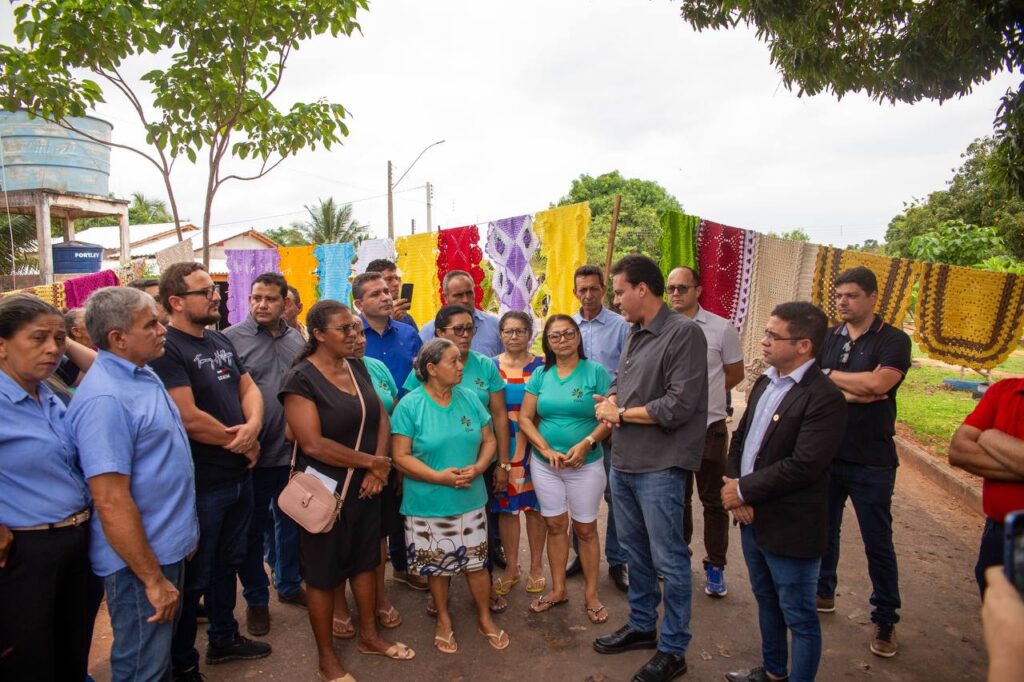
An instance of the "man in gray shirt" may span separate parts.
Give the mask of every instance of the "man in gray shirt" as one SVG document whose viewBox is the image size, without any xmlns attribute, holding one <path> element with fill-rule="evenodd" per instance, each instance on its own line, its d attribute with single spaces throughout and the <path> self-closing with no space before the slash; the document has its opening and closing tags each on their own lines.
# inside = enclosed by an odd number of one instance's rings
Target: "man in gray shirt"
<svg viewBox="0 0 1024 682">
<path fill-rule="evenodd" d="M 657 648 L 657 653 L 632 678 L 639 682 L 666 682 L 686 672 L 685 653 L 690 640 L 691 588 L 690 563 L 683 536 L 683 493 L 686 474 L 700 469 L 705 440 L 708 392 L 707 375 L 707 342 L 698 324 L 672 310 L 662 301 L 666 282 L 657 264 L 648 257 L 633 254 L 620 259 L 612 268 L 614 298 L 626 320 L 633 325 L 607 398 L 595 395 L 597 418 L 617 428 L 612 447 L 611 483 L 619 542 L 627 553 L 630 578 L 628 597 L 630 612 L 629 622 L 614 633 L 594 640 L 595 651 L 608 654 L 643 648 Z M 664 576 L 664 617 L 659 638 L 657 630 L 658 607 L 663 598 L 657 576 Z"/>
<path fill-rule="evenodd" d="M 277 497 L 288 481 L 292 445 L 285 440 L 285 422 L 283 408 L 277 396 L 281 381 L 304 346 L 302 336 L 283 319 L 288 286 L 284 278 L 277 273 L 263 273 L 254 280 L 249 298 L 250 314 L 244 321 L 223 331 L 234 345 L 242 365 L 250 374 L 261 392 L 264 405 L 263 427 L 259 437 L 260 456 L 252 472 L 254 508 L 249 528 L 247 558 L 238 572 L 247 606 L 246 617 L 248 632 L 256 637 L 269 633 L 269 581 L 264 569 L 265 535 L 268 544 L 274 548 L 273 575 L 279 601 L 304 606 L 305 602 L 298 562 L 298 525 L 277 507 Z"/>
</svg>

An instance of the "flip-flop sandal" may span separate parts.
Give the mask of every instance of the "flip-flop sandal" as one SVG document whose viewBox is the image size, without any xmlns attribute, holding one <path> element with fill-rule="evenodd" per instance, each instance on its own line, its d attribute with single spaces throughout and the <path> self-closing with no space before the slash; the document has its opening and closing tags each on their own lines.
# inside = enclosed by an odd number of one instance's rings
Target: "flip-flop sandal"
<svg viewBox="0 0 1024 682">
<path fill-rule="evenodd" d="M 528 577 L 526 584 L 526 592 L 533 594 L 545 592 L 546 584 L 546 579 L 543 575 L 538 578 Z"/>
<path fill-rule="evenodd" d="M 415 656 L 415 651 L 406 645 L 400 642 L 395 643 L 383 652 L 372 649 L 366 649 L 361 646 L 362 642 L 358 642 L 356 646 L 357 650 L 362 654 L 371 655 L 385 656 L 393 660 L 402 661 L 412 660 Z"/>
<path fill-rule="evenodd" d="M 607 609 L 604 605 L 599 606 L 601 607 L 595 608 L 586 607 L 586 612 L 587 616 L 591 623 L 596 624 L 602 624 L 607 622 L 609 616 Z M 604 612 L 603 618 L 597 614 L 602 612 Z"/>
<path fill-rule="evenodd" d="M 434 618 L 438 618 L 438 611 L 432 599 L 427 602 L 426 611 L 427 615 Z"/>
<path fill-rule="evenodd" d="M 392 606 L 386 610 L 381 609 L 377 611 L 378 620 L 381 626 L 387 629 L 391 629 L 399 627 L 402 623 L 402 618 L 399 612 Z"/>
<path fill-rule="evenodd" d="M 341 677 L 330 680 L 324 677 L 322 673 L 318 671 L 318 679 L 322 682 L 356 682 L 356 678 L 355 678 L 349 673 Z"/>
<path fill-rule="evenodd" d="M 447 638 L 443 637 L 439 635 L 435 635 L 434 640 L 434 647 L 442 653 L 449 654 L 455 654 L 458 650 L 458 644 L 455 638 L 454 632 L 451 632 Z"/>
<path fill-rule="evenodd" d="M 508 607 L 508 601 L 501 595 L 491 596 L 489 600 L 489 610 L 493 613 L 502 613 L 506 611 Z"/>
<path fill-rule="evenodd" d="M 539 598 L 531 603 L 529 607 L 530 611 L 534 613 L 542 613 L 561 605 L 568 603 L 568 598 L 564 598 L 560 600 L 554 601 L 542 598 Z"/>
<path fill-rule="evenodd" d="M 333 618 L 332 627 L 332 634 L 334 638 L 346 640 L 355 637 L 356 631 L 353 625 L 351 617 L 344 619 Z"/>
<path fill-rule="evenodd" d="M 479 633 L 487 638 L 489 645 L 493 648 L 500 651 L 507 649 L 510 645 L 510 639 L 505 631 L 500 629 L 498 633 L 487 633 L 478 628 Z M 502 645 L 502 639 L 504 636 L 504 642 Z"/>
<path fill-rule="evenodd" d="M 502 596 L 507 596 L 515 585 L 519 582 L 521 577 L 518 574 L 515 578 L 507 580 L 500 578 L 495 579 L 492 584 L 495 594 Z"/>
</svg>

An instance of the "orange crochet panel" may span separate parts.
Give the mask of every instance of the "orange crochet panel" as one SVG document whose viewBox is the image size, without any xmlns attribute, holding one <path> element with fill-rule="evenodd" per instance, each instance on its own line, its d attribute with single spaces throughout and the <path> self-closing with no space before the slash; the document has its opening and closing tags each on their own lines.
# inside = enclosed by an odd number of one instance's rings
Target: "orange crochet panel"
<svg viewBox="0 0 1024 682">
<path fill-rule="evenodd" d="M 319 279 L 316 273 L 318 262 L 314 254 L 315 246 L 310 245 L 305 246 L 279 247 L 278 252 L 280 256 L 279 268 L 289 285 L 294 286 L 299 293 L 304 308 L 297 319 L 301 324 L 305 325 L 307 312 L 319 299 Z"/>
<path fill-rule="evenodd" d="M 1024 276 L 924 262 L 917 309 L 915 341 L 931 358 L 979 370 L 991 369 L 1006 360 L 1016 347 L 1024 329 Z"/>
</svg>

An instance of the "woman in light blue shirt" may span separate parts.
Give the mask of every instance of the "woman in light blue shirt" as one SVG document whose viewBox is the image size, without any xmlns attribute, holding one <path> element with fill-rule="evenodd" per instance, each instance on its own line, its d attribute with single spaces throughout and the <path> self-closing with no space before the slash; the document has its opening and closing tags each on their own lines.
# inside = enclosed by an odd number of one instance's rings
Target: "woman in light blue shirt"
<svg viewBox="0 0 1024 682">
<path fill-rule="evenodd" d="M 90 583 L 94 581 L 88 557 L 88 523 L 91 501 L 86 483 L 64 425 L 65 405 L 44 382 L 56 369 L 66 348 L 66 332 L 60 311 L 33 295 L 14 295 L 0 302 L 0 473 L 0 635 L 0 680 L 85 680 L 91 635 Z"/>
</svg>

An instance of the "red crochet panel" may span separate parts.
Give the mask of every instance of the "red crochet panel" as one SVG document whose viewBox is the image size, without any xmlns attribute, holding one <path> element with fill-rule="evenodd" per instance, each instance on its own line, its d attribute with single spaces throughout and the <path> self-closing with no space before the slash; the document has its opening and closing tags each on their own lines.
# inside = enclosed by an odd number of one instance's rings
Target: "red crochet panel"
<svg viewBox="0 0 1024 682">
<path fill-rule="evenodd" d="M 479 266 L 484 254 L 478 245 L 480 236 L 476 225 L 441 230 L 438 234 L 438 253 L 437 260 L 438 280 L 442 288 L 441 294 L 443 299 L 443 281 L 446 274 L 453 270 L 463 270 L 470 273 L 474 283 L 476 307 L 480 308 L 483 298 L 483 291 L 481 287 L 481 283 L 484 277 L 484 270 Z"/>
<path fill-rule="evenodd" d="M 749 302 L 750 275 L 754 256 L 753 241 L 747 231 L 702 219 L 698 234 L 698 266 L 700 273 L 702 291 L 699 302 L 704 309 L 732 321 L 737 328 L 742 328 Z"/>
</svg>

